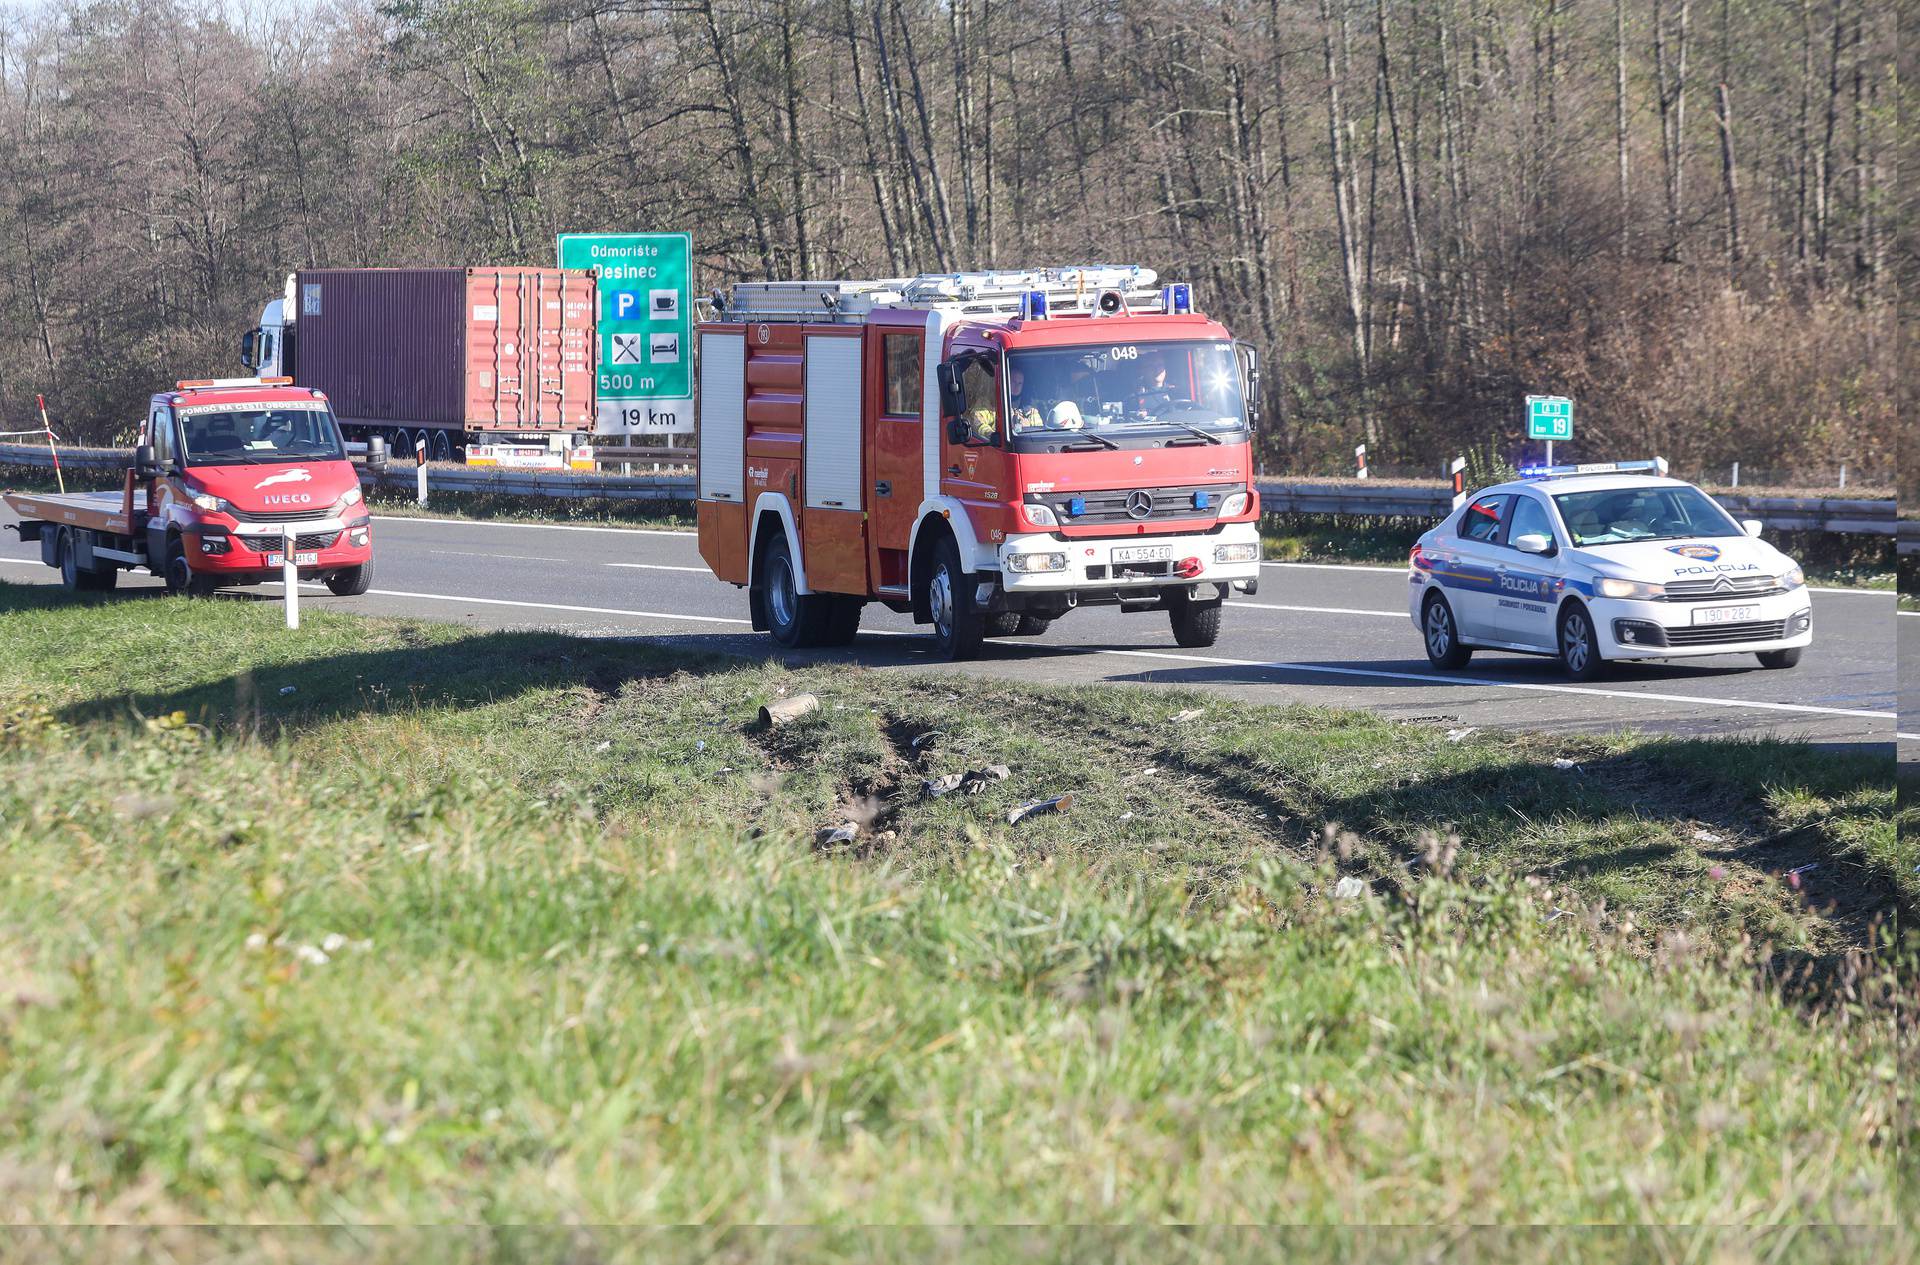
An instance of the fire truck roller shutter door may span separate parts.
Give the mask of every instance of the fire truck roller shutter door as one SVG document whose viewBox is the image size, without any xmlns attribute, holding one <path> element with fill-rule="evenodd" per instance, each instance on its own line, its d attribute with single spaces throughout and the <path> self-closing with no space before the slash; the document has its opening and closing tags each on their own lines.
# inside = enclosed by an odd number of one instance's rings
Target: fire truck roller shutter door
<svg viewBox="0 0 1920 1265">
<path fill-rule="evenodd" d="M 744 469 L 745 335 L 741 333 L 706 333 L 702 335 L 697 441 L 699 467 L 698 494 L 701 500 L 721 500 L 740 505 L 744 499 Z"/>
<path fill-rule="evenodd" d="M 801 544 L 810 585 L 819 591 L 866 596 L 868 589 L 864 483 L 863 342 L 859 329 L 845 333 L 809 334 L 805 340 L 803 391 L 803 457 L 804 503 Z"/>
</svg>

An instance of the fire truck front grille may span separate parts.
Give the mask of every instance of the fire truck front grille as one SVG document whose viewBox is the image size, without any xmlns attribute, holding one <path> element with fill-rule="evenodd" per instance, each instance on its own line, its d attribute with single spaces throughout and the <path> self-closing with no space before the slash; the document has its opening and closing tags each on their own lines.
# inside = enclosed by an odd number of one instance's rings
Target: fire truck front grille
<svg viewBox="0 0 1920 1265">
<path fill-rule="evenodd" d="M 1162 521 L 1193 518 L 1214 518 L 1226 496 L 1247 490 L 1244 483 L 1214 484 L 1027 494 L 1026 503 L 1044 505 L 1053 510 L 1061 526 L 1069 526 Z"/>
<path fill-rule="evenodd" d="M 295 551 L 314 551 L 331 547 L 339 535 L 338 531 L 327 533 L 314 533 L 298 535 L 295 539 Z M 278 536 L 241 536 L 235 538 L 241 540 L 249 550 L 258 553 L 268 553 L 282 551 L 284 539 Z"/>
</svg>

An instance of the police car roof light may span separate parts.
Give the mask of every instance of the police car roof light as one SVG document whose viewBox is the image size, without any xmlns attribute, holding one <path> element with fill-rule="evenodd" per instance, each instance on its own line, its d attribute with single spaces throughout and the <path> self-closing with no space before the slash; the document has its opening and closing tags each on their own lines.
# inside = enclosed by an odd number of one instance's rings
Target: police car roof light
<svg viewBox="0 0 1920 1265">
<path fill-rule="evenodd" d="M 1650 472 L 1663 477 L 1668 474 L 1669 464 L 1665 458 L 1657 457 L 1652 459 L 1621 462 L 1591 463 L 1522 467 L 1518 473 L 1521 479 L 1544 479 L 1605 474 Z"/>
</svg>

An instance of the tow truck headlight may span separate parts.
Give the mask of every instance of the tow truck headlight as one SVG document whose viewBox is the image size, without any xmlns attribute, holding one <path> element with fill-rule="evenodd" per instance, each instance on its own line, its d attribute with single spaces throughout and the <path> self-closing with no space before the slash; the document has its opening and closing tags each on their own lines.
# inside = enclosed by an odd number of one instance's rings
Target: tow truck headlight
<svg viewBox="0 0 1920 1265">
<path fill-rule="evenodd" d="M 1779 577 L 1778 582 L 1781 587 L 1789 590 L 1799 588 L 1804 585 L 1804 573 L 1802 567 L 1794 564 L 1790 569 Z"/>
<path fill-rule="evenodd" d="M 206 492 L 194 492 L 191 497 L 192 504 L 197 508 L 204 511 L 223 511 L 229 508 L 229 502 L 222 498 Z"/>
<path fill-rule="evenodd" d="M 1058 519 L 1052 508 L 1046 505 L 1029 503 L 1023 506 L 1025 517 L 1029 523 L 1037 527 L 1058 527 Z"/>
<path fill-rule="evenodd" d="M 1611 578 L 1600 578 L 1596 586 L 1600 595 L 1611 598 L 1641 600 L 1658 600 L 1665 596 L 1664 585 Z"/>
<path fill-rule="evenodd" d="M 1247 493 L 1243 491 L 1229 494 L 1221 501 L 1218 516 L 1224 518 L 1231 518 L 1242 514 L 1246 512 L 1248 501 Z"/>
<path fill-rule="evenodd" d="M 1066 555 L 1061 552 L 1010 554 L 1007 558 L 1007 568 L 1015 573 L 1026 574 L 1056 572 L 1065 571 L 1067 564 Z"/>
<path fill-rule="evenodd" d="M 1219 563 L 1242 563 L 1259 561 L 1259 545 L 1251 543 L 1217 545 L 1214 549 L 1214 562 Z"/>
<path fill-rule="evenodd" d="M 347 490 L 336 503 L 337 507 L 343 509 L 359 503 L 363 500 L 362 489 L 356 485 Z"/>
</svg>

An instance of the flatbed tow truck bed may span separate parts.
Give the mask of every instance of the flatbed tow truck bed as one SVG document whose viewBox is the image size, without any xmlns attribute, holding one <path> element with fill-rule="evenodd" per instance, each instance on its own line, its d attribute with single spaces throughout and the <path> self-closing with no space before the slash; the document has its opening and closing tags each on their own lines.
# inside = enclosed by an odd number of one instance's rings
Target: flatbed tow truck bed
<svg viewBox="0 0 1920 1265">
<path fill-rule="evenodd" d="M 25 493 L 9 492 L 4 494 L 4 500 L 22 520 L 71 525 L 114 535 L 135 535 L 139 525 L 131 521 L 132 488 L 120 492 Z"/>
</svg>

